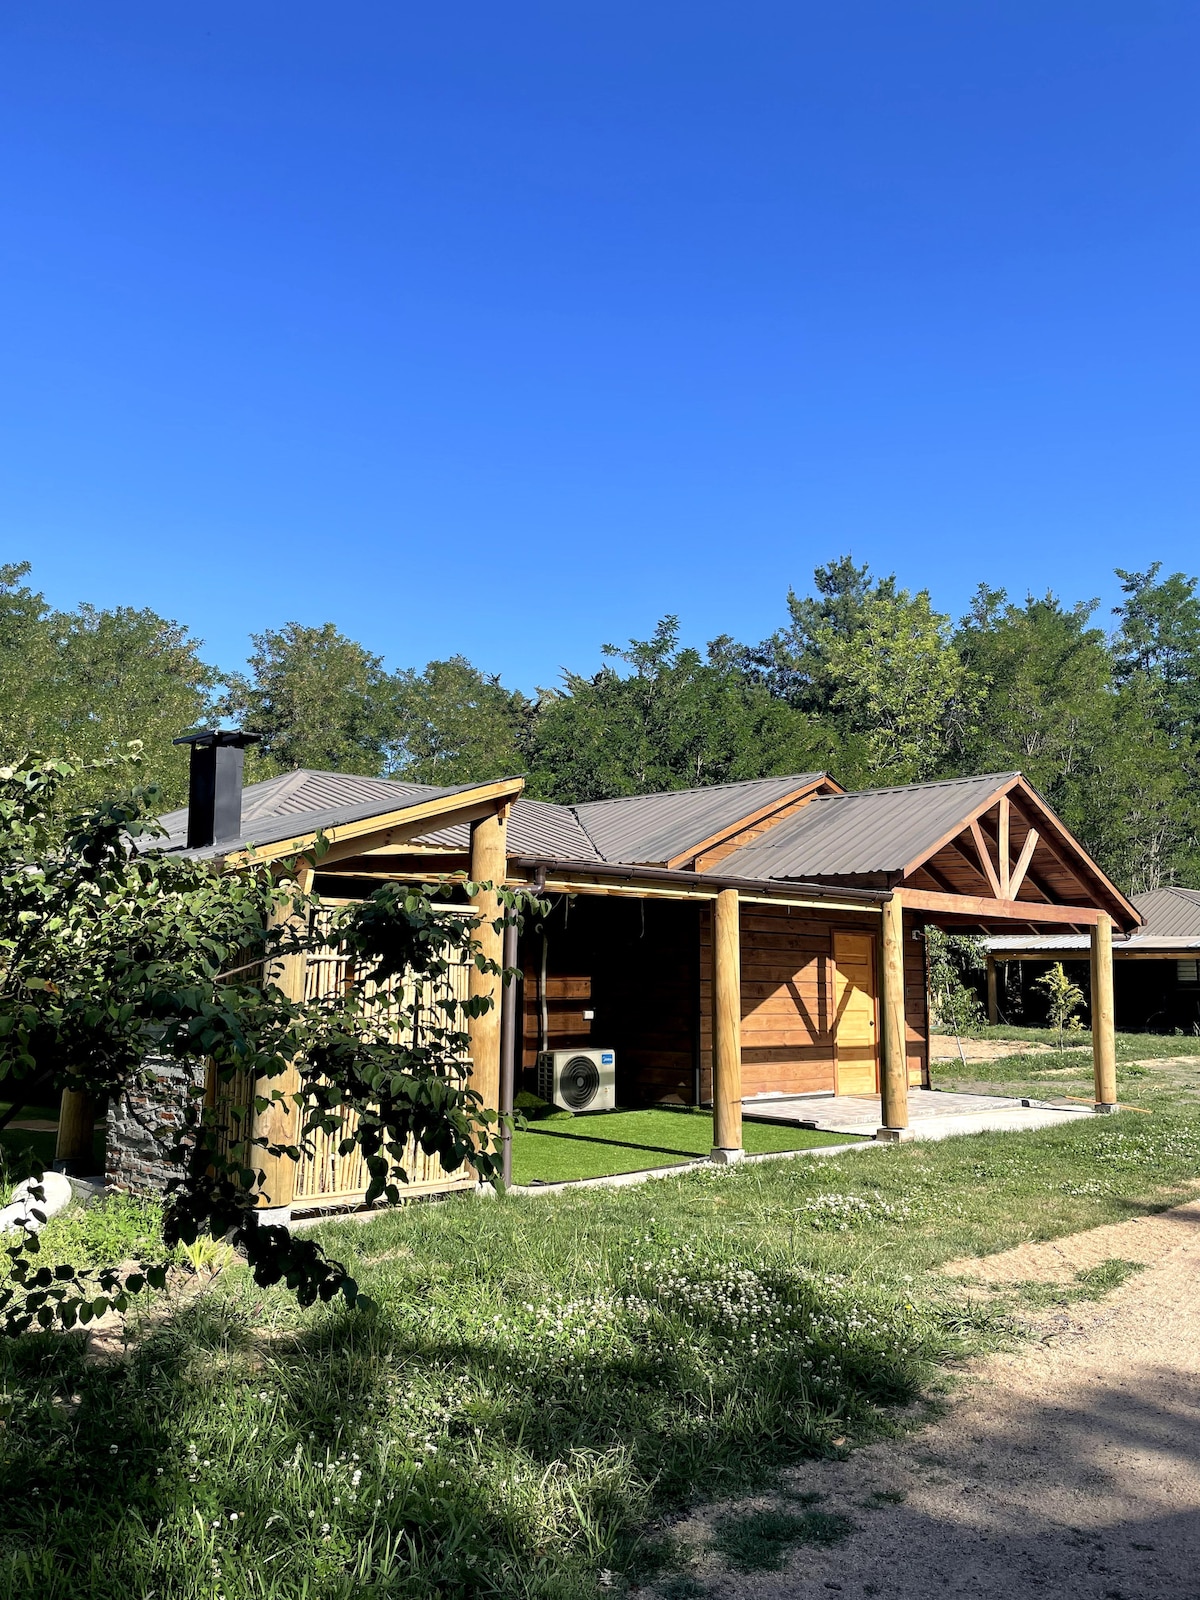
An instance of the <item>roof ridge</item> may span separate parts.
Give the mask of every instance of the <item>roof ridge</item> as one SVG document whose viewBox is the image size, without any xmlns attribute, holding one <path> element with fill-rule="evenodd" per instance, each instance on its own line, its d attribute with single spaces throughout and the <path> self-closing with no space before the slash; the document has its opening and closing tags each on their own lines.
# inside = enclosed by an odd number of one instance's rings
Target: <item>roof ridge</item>
<svg viewBox="0 0 1200 1600">
<path fill-rule="evenodd" d="M 642 800 L 653 798 L 691 794 L 708 794 L 714 791 L 745 787 L 774 782 L 811 779 L 830 776 L 825 771 L 761 777 L 757 779 L 733 780 L 720 783 L 693 786 L 680 789 L 657 790 L 636 794 L 607 797 L 603 799 L 572 803 L 570 809 L 576 810 L 581 806 L 605 805 Z"/>
<path fill-rule="evenodd" d="M 988 773 L 937 780 L 929 780 L 918 783 L 891 785 L 883 785 L 873 788 L 861 790 L 850 790 L 841 795 L 827 795 L 816 797 L 821 800 L 851 799 L 873 794 L 909 792 L 915 790 L 982 782 L 989 779 L 999 782 L 1023 775 L 1018 769 L 1006 772 Z"/>
</svg>

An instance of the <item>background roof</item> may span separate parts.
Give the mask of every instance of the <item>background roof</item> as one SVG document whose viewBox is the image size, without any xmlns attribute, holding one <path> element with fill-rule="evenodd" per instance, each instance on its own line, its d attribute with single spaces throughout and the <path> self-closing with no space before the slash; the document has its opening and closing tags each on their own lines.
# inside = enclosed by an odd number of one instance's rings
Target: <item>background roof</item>
<svg viewBox="0 0 1200 1600">
<path fill-rule="evenodd" d="M 1132 897 L 1132 902 L 1145 920 L 1145 925 L 1127 938 L 1114 938 L 1114 951 L 1137 951 L 1160 948 L 1166 953 L 1200 950 L 1200 891 L 1167 885 Z M 1019 952 L 1026 950 L 1061 952 L 1085 951 L 1090 947 L 1087 935 L 1001 936 L 987 939 L 988 948 L 996 953 Z"/>
</svg>

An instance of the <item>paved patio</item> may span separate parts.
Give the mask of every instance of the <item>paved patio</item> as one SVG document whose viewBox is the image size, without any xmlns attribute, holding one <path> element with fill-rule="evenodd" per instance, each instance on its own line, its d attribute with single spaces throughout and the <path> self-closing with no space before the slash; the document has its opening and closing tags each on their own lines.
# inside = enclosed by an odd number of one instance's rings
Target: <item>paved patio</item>
<svg viewBox="0 0 1200 1600">
<path fill-rule="evenodd" d="M 1006 1097 L 958 1093 L 911 1087 L 908 1096 L 910 1133 L 913 1138 L 932 1139 L 985 1131 L 1012 1131 L 1043 1127 L 1095 1114 L 1089 1106 L 1069 1107 Z M 882 1123 L 879 1097 L 824 1095 L 761 1095 L 743 1099 L 743 1116 L 827 1132 L 874 1136 Z"/>
</svg>

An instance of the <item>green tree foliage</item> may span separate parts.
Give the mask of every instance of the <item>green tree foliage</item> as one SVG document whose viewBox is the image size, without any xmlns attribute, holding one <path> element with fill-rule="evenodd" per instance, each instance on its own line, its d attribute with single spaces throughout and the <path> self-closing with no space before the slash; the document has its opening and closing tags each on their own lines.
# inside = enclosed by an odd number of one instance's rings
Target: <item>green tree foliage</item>
<svg viewBox="0 0 1200 1600">
<path fill-rule="evenodd" d="M 951 748 L 972 725 L 986 685 L 960 656 L 949 617 L 934 610 L 927 590 L 912 594 L 898 587 L 894 576 L 877 579 L 847 556 L 814 572 L 815 597 L 788 594 L 789 625 L 742 658 L 772 693 L 835 731 L 847 763 L 836 774 L 851 786 L 907 783 L 941 775 Z"/>
<path fill-rule="evenodd" d="M 281 629 L 254 635 L 249 674 L 230 674 L 221 710 L 248 730 L 262 735 L 262 742 L 247 763 L 247 779 L 266 777 L 275 772 L 306 768 L 379 776 L 386 772 L 396 720 L 394 680 L 384 671 L 381 659 L 328 623 L 316 628 L 293 621 Z"/>
<path fill-rule="evenodd" d="M 1126 599 L 1115 611 L 1121 622 L 1114 644 L 1114 665 L 1118 683 L 1142 682 L 1151 693 L 1156 723 L 1176 748 L 1188 748 L 1200 737 L 1200 597 L 1196 592 L 1198 580 L 1177 572 L 1160 581 L 1161 563 L 1154 563 L 1142 573 L 1117 569 Z"/>
<path fill-rule="evenodd" d="M 468 1160 L 485 1180 L 499 1172 L 494 1120 L 461 1076 L 466 1021 L 491 1007 L 490 997 L 455 999 L 450 969 L 468 961 L 498 976 L 499 968 L 481 954 L 470 923 L 446 904 L 449 893 L 386 885 L 362 904 L 337 911 L 328 928 L 311 914 L 317 903 L 276 867 L 215 874 L 208 865 L 161 853 L 152 848 L 154 792 L 138 789 L 58 827 L 56 793 L 75 773 L 66 762 L 28 762 L 0 769 L 0 1097 L 18 1104 L 32 1091 L 78 1089 L 98 1098 L 118 1096 L 140 1086 L 146 1047 L 208 1069 L 224 1082 L 244 1073 L 267 1085 L 294 1063 L 301 1079 L 294 1101 L 302 1109 L 297 1145 L 283 1147 L 238 1128 L 222 1139 L 220 1100 L 209 1106 L 202 1091 L 187 1109 L 173 1152 L 179 1171 L 165 1221 L 168 1244 L 229 1235 L 247 1254 L 260 1285 L 286 1280 L 306 1301 L 356 1292 L 345 1271 L 311 1242 L 259 1221 L 252 1196 L 264 1153 L 297 1160 L 318 1134 L 341 1134 L 344 1153 L 358 1145 L 370 1173 L 368 1198 L 399 1199 L 409 1140 L 453 1170 Z M 38 1269 L 36 1236 L 30 1229 L 0 1255 L 0 1319 L 8 1332 L 87 1319 L 163 1276 L 161 1264 L 89 1278 L 70 1269 Z M 322 948 L 342 944 L 353 956 L 347 988 L 319 999 L 295 1001 L 276 982 L 283 960 Z M 265 1112 L 282 1091 L 264 1087 L 255 1109 Z M 523 899 L 504 892 L 505 916 L 518 914 Z M 409 973 L 421 980 L 415 985 L 392 981 Z"/>
<path fill-rule="evenodd" d="M 484 674 L 460 655 L 429 663 L 422 673 L 412 669 L 398 673 L 395 680 L 394 727 L 391 736 L 390 763 L 397 776 L 432 785 L 450 785 L 524 774 L 527 769 L 528 747 L 534 706 L 522 693 L 506 689 L 497 677 Z"/>
<path fill-rule="evenodd" d="M 166 806 L 184 802 L 187 790 L 187 755 L 171 744 L 177 734 L 204 723 L 211 713 L 218 674 L 199 659 L 200 642 L 189 635 L 187 628 L 148 610 L 123 607 L 105 611 L 84 603 L 74 612 L 56 612 L 23 581 L 30 569 L 25 565 L 0 567 L 0 748 L 11 757 L 34 748 L 74 761 L 74 775 L 66 794 L 72 804 L 81 805 L 102 800 L 115 770 L 103 760 L 136 740 L 143 742 L 145 780 L 159 785 Z"/>
<path fill-rule="evenodd" d="M 677 618 L 664 617 L 649 640 L 632 640 L 627 648 L 605 645 L 604 654 L 612 662 L 591 678 L 566 673 L 563 690 L 543 696 L 534 726 L 532 791 L 549 800 L 578 801 L 827 768 L 838 755 L 837 734 L 773 694 L 742 667 L 741 654 L 727 637 L 711 642 L 705 654 L 680 644 Z"/>
<path fill-rule="evenodd" d="M 925 928 L 926 955 L 932 1026 L 960 1035 L 982 1024 L 985 1016 L 979 998 L 964 980 L 968 974 L 984 970 L 985 964 L 984 941 L 976 936 L 951 934 L 931 925 Z"/>
</svg>

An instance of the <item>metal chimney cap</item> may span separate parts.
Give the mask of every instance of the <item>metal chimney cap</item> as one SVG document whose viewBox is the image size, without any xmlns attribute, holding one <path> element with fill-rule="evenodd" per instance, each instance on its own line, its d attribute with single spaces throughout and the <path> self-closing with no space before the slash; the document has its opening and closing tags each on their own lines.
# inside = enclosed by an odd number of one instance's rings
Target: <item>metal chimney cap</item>
<svg viewBox="0 0 1200 1600">
<path fill-rule="evenodd" d="M 242 730 L 207 729 L 176 738 L 172 741 L 175 746 L 183 744 L 243 748 L 255 742 L 261 742 L 263 735 Z"/>
</svg>

